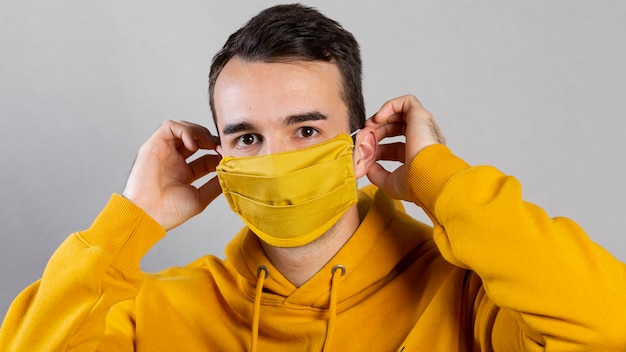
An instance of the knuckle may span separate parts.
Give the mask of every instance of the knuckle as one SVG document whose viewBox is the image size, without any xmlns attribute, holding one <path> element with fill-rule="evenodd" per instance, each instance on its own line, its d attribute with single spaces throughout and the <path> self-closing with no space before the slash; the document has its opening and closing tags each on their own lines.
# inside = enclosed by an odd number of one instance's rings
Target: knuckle
<svg viewBox="0 0 626 352">
<path fill-rule="evenodd" d="M 172 128 L 178 125 L 179 124 L 175 121 L 170 119 L 166 119 L 162 124 L 162 127 L 171 129 Z"/>
</svg>

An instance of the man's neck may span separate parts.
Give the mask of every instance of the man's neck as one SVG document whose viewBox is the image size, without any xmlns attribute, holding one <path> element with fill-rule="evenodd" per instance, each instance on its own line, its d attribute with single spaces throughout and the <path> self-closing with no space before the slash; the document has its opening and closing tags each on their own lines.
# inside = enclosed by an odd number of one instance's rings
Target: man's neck
<svg viewBox="0 0 626 352">
<path fill-rule="evenodd" d="M 274 267 L 275 267 L 292 283 L 297 287 L 301 286 L 317 273 L 320 269 L 330 261 L 350 238 L 357 228 L 360 222 L 357 207 L 354 206 L 328 231 L 318 239 L 306 245 L 292 248 L 286 248 L 274 247 L 262 241 L 260 241 L 262 247 L 266 255 Z"/>
</svg>

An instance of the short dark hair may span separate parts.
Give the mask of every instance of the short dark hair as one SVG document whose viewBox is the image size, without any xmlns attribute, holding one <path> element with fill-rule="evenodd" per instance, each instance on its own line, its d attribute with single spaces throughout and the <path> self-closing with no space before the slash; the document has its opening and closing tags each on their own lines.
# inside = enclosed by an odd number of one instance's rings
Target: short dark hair
<svg viewBox="0 0 626 352">
<path fill-rule="evenodd" d="M 363 127 L 365 119 L 365 110 L 362 89 L 362 65 L 358 43 L 352 34 L 344 29 L 339 23 L 325 16 L 315 9 L 298 4 L 272 6 L 262 11 L 229 37 L 223 47 L 213 58 L 209 76 L 209 100 L 214 121 L 217 126 L 217 118 L 214 105 L 214 91 L 217 78 L 228 61 L 235 56 L 247 61 L 276 62 L 286 62 L 302 60 L 331 62 L 337 65 L 342 78 L 342 97 L 346 104 L 349 116 L 350 131 Z"/>
</svg>

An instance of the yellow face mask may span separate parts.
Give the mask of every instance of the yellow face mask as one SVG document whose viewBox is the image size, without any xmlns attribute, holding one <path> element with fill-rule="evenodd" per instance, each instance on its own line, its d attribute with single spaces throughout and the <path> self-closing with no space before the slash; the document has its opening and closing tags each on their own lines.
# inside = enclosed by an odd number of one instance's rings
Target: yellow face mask
<svg viewBox="0 0 626 352">
<path fill-rule="evenodd" d="M 354 147 L 351 137 L 346 134 L 341 134 L 335 138 L 315 145 L 293 151 L 253 157 L 226 157 L 221 160 L 216 170 L 222 190 L 231 207 L 257 236 L 270 245 L 278 247 L 295 247 L 307 244 L 318 238 L 333 226 L 357 200 L 357 184 L 353 166 L 352 153 Z"/>
</svg>

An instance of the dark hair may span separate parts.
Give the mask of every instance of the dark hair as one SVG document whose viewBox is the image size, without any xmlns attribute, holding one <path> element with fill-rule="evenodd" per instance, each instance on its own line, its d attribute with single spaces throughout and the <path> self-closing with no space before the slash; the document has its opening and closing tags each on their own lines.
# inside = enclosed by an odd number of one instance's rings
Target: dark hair
<svg viewBox="0 0 626 352">
<path fill-rule="evenodd" d="M 315 9 L 298 4 L 272 6 L 262 11 L 229 37 L 223 47 L 213 58 L 209 76 L 209 100 L 214 121 L 217 125 L 217 118 L 214 105 L 214 91 L 217 78 L 228 61 L 235 56 L 251 61 L 272 62 L 286 62 L 299 60 L 332 62 L 337 65 L 342 77 L 342 97 L 348 109 L 350 130 L 362 128 L 365 120 L 365 110 L 362 89 L 362 65 L 359 46 L 353 35 L 347 31 L 337 22 L 328 18 Z"/>
</svg>

